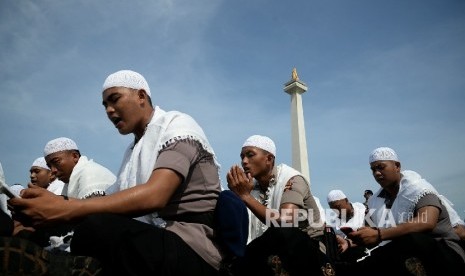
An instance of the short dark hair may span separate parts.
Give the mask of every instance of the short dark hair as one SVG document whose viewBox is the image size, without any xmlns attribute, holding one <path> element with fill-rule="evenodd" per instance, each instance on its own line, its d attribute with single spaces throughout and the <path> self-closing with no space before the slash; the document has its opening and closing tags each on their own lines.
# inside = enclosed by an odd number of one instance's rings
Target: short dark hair
<svg viewBox="0 0 465 276">
<path fill-rule="evenodd" d="M 80 150 L 76 149 L 72 149 L 74 150 L 67 150 L 72 153 L 74 152 L 77 153 L 80 158 L 81 156 Z"/>
<path fill-rule="evenodd" d="M 370 189 L 364 191 L 365 195 L 367 193 L 373 195 L 373 194 L 372 190 L 368 190 Z"/>
<path fill-rule="evenodd" d="M 152 101 L 150 96 L 147 94 L 148 101 L 151 107 L 153 107 Z"/>
</svg>

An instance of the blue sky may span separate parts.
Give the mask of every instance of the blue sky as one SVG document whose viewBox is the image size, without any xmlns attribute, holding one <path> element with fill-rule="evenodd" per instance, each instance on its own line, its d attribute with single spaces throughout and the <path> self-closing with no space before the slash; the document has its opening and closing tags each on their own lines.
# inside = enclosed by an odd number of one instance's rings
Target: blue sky
<svg viewBox="0 0 465 276">
<path fill-rule="evenodd" d="M 398 152 L 404 168 L 417 171 L 453 202 L 461 217 L 465 217 L 465 90 L 465 2 L 428 0 L 390 1 L 357 0 L 235 1 L 218 0 L 140 1 L 28 1 L 2 0 L 0 4 L 0 157 L 7 183 L 28 183 L 28 169 L 35 158 L 40 156 L 47 141 L 64 135 L 76 141 L 82 153 L 117 173 L 124 150 L 132 137 L 120 135 L 106 117 L 101 102 L 101 87 L 107 75 L 122 68 L 141 72 L 149 82 L 155 104 L 167 110 L 180 110 L 193 116 L 205 130 L 222 166 L 221 177 L 224 186 L 227 169 L 238 163 L 241 145 L 248 136 L 258 134 L 270 136 L 277 144 L 277 161 L 291 164 L 290 97 L 283 90 L 284 83 L 290 79 L 292 68 L 296 66 L 301 80 L 307 83 L 309 91 L 303 95 L 303 100 L 312 189 L 326 207 L 326 194 L 332 189 L 341 188 L 352 201 L 362 201 L 363 189 L 377 190 L 378 184 L 373 180 L 368 165 L 368 154 L 377 146 L 391 146 Z"/>
</svg>

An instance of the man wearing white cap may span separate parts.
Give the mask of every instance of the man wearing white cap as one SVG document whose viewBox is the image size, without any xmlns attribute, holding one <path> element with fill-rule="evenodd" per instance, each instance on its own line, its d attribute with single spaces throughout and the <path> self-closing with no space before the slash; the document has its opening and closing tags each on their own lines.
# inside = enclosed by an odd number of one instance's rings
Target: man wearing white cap
<svg viewBox="0 0 465 276">
<path fill-rule="evenodd" d="M 274 142 L 268 137 L 260 135 L 253 135 L 246 139 L 241 150 L 241 162 L 242 168 L 236 165 L 231 168 L 227 175 L 228 187 L 242 199 L 250 211 L 249 243 L 244 258 L 235 264 L 236 273 L 241 274 L 267 273 L 269 271 L 268 258 L 281 261 L 284 269 L 293 275 L 308 274 L 314 272 L 320 273 L 321 266 L 325 266 L 327 261 L 321 250 L 325 245 L 320 242 L 323 235 L 324 224 L 320 220 L 320 211 L 310 190 L 309 183 L 300 172 L 284 164 L 275 165 L 276 148 Z M 302 213 L 309 216 L 308 219 L 299 220 Z M 304 258 L 306 262 L 301 262 Z"/>
<path fill-rule="evenodd" d="M 64 183 L 56 177 L 56 175 L 52 173 L 50 169 L 47 165 L 44 157 L 40 157 L 35 159 L 31 166 L 30 171 L 29 169 L 30 175 L 30 183 L 38 186 L 42 188 L 46 189 L 55 194 L 60 195 L 62 194 Z"/>
<path fill-rule="evenodd" d="M 102 101 L 108 118 L 121 135 L 134 134 L 134 140 L 127 148 L 115 184 L 107 190 L 107 196 L 82 200 L 60 200 L 46 195 L 37 189 L 28 189 L 23 192 L 24 196 L 35 197 L 33 203 L 25 199 L 17 199 L 10 201 L 13 206 L 18 207 L 38 224 L 45 224 L 56 221 L 82 220 L 75 229 L 70 251 L 75 254 L 95 257 L 101 261 L 105 275 L 217 275 L 222 257 L 215 239 L 213 216 L 218 196 L 221 190 L 219 175 L 219 167 L 214 153 L 202 129 L 193 118 L 181 112 L 171 111 L 167 112 L 157 106 L 153 107 L 151 97 L 151 91 L 144 77 L 139 73 L 129 70 L 121 70 L 108 76 L 103 84 Z M 47 199 L 54 208 L 41 208 Z"/>
<path fill-rule="evenodd" d="M 45 145 L 44 152 L 45 159 L 53 174 L 60 180 L 65 183 L 62 191 L 63 195 L 73 198 L 82 199 L 105 195 L 105 190 L 115 182 L 116 178 L 112 172 L 106 168 L 82 155 L 79 150 L 76 143 L 71 139 L 64 137 L 60 137 L 50 141 Z"/>
<path fill-rule="evenodd" d="M 357 245 L 364 245 L 368 247 L 379 246 L 371 252 L 371 256 L 349 268 L 342 270 L 349 275 L 405 275 L 452 275 L 456 272 L 465 270 L 465 253 L 458 243 L 459 239 L 452 228 L 447 210 L 434 187 L 414 171 L 401 170 L 401 164 L 395 151 L 387 147 L 381 147 L 374 150 L 369 157 L 369 162 L 371 170 L 375 179 L 381 187 L 368 201 L 369 209 L 368 215 L 371 215 L 370 227 L 363 227 L 347 235 Z"/>
<path fill-rule="evenodd" d="M 30 184 L 46 189 L 51 192 L 57 195 L 61 195 L 64 185 L 64 183 L 56 178 L 56 175 L 52 173 L 50 169 L 47 165 L 44 157 L 39 157 L 34 160 L 29 171 L 30 173 Z M 41 244 L 45 246 L 48 245 L 48 240 L 49 234 L 41 234 L 46 230 L 41 229 L 37 232 L 33 234 L 28 233 L 36 230 L 31 227 L 25 227 L 19 222 L 15 220 L 15 228 L 13 234 L 14 235 L 32 240 L 38 244 Z M 19 196 L 24 187 L 20 184 L 16 184 L 12 189 Z M 24 230 L 28 232 L 19 233 Z"/>
<path fill-rule="evenodd" d="M 343 229 L 349 229 L 356 230 L 364 225 L 365 210 L 366 209 L 363 203 L 357 202 L 350 202 L 347 197 L 342 190 L 331 190 L 327 196 L 327 201 L 330 208 L 334 210 L 338 213 L 338 220 L 335 224 L 331 224 L 335 229 L 336 234 L 345 237 L 344 231 L 349 231 Z M 328 224 L 331 223 L 327 221 Z"/>
<path fill-rule="evenodd" d="M 338 251 L 343 253 L 339 255 L 340 259 L 344 261 L 355 261 L 364 255 L 365 248 L 360 246 L 358 247 L 350 243 L 349 240 L 344 241 L 348 233 L 355 231 L 359 228 L 364 226 L 365 222 L 365 218 L 366 208 L 364 204 L 359 202 L 350 202 L 342 190 L 335 189 L 330 191 L 327 196 L 327 201 L 330 208 L 338 214 L 338 218 L 333 220 L 327 220 L 327 224 L 331 226 L 335 230 L 336 238 L 338 242 Z M 346 250 L 350 248 L 350 250 Z"/>
<path fill-rule="evenodd" d="M 86 157 L 81 155 L 76 143 L 71 139 L 65 137 L 61 137 L 52 140 L 47 143 L 44 148 L 44 157 L 35 159 L 30 170 L 31 187 L 35 186 L 46 189 L 51 192 L 57 195 L 62 195 L 68 199 L 82 199 L 101 196 L 105 195 L 105 190 L 115 182 L 116 178 L 111 171 Z M 15 236 L 30 240 L 43 247 L 49 246 L 51 237 L 60 237 L 72 232 L 74 226 L 67 223 L 63 223 L 49 227 L 45 227 L 34 229 L 23 224 L 19 221 L 15 221 L 15 227 L 14 232 Z M 65 250 L 69 250 L 69 241 L 61 246 Z M 50 166 L 50 170 L 47 164 L 47 162 Z"/>
</svg>

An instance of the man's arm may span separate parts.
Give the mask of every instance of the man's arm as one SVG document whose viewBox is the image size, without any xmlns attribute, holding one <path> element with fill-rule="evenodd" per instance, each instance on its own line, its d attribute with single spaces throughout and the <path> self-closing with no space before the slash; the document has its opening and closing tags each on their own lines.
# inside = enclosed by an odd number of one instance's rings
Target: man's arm
<svg viewBox="0 0 465 276">
<path fill-rule="evenodd" d="M 227 175 L 227 180 L 229 189 L 235 193 L 245 203 L 247 207 L 258 219 L 264 223 L 266 223 L 266 207 L 254 198 L 251 194 L 254 185 L 252 176 L 249 174 L 246 175 L 242 169 L 238 166 L 234 165 L 230 170 Z"/>
<path fill-rule="evenodd" d="M 379 228 L 379 229 L 367 227 L 363 227 L 356 231 L 349 234 L 348 237 L 359 244 L 368 245 L 378 244 L 383 240 L 390 240 L 410 233 L 419 232 L 429 232 L 433 230 L 437 223 L 440 210 L 434 206 L 426 206 L 417 210 L 416 216 L 407 222 L 399 224 L 393 227 L 387 228 Z"/>
<path fill-rule="evenodd" d="M 82 200 L 64 200 L 62 196 L 57 196 L 43 189 L 30 188 L 23 191 L 22 198 L 11 199 L 9 202 L 13 208 L 13 212 L 25 215 L 30 219 L 33 226 L 52 224 L 59 222 L 69 222 L 77 220 L 91 214 L 100 213 L 112 213 L 125 215 L 135 217 L 156 211 L 162 209 L 168 202 L 171 197 L 182 181 L 182 177 L 177 173 L 170 169 L 156 169 L 152 173 L 147 183 L 136 186 L 107 196 Z"/>
<path fill-rule="evenodd" d="M 455 232 L 459 237 L 461 240 L 465 240 L 465 226 L 460 224 L 459 224 L 454 227 L 453 227 Z"/>
</svg>

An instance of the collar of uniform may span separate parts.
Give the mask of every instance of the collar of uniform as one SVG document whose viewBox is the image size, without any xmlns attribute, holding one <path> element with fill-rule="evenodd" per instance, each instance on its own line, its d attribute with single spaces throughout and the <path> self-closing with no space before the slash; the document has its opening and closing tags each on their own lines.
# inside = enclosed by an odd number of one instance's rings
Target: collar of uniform
<svg viewBox="0 0 465 276">
<path fill-rule="evenodd" d="M 388 192 L 384 189 L 382 189 L 378 196 L 378 197 L 383 198 L 387 208 L 391 208 L 392 205 L 395 198 L 391 198 L 391 197 Z"/>
</svg>

